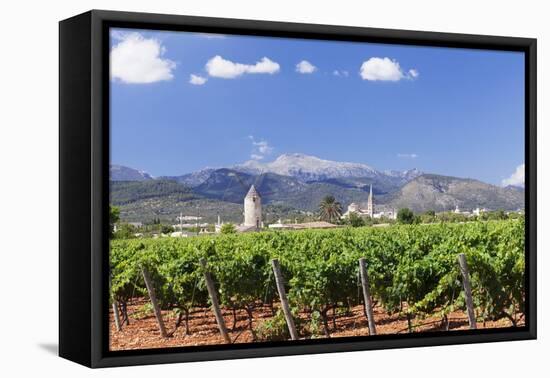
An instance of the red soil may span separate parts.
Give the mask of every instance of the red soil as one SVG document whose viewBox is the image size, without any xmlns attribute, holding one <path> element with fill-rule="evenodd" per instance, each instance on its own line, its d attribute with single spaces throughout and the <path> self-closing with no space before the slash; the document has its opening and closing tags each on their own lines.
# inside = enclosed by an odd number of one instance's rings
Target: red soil
<svg viewBox="0 0 550 378">
<path fill-rule="evenodd" d="M 175 329 L 177 317 L 172 311 L 163 311 L 163 318 L 170 337 L 166 338 L 161 337 L 156 320 L 152 312 L 138 316 L 142 307 L 146 303 L 146 299 L 140 298 L 129 303 L 128 308 L 130 319 L 130 325 L 123 324 L 121 332 L 116 331 L 113 314 L 110 310 L 110 350 L 123 350 L 223 344 L 223 339 L 220 335 L 214 316 L 209 308 L 196 308 L 191 311 L 189 323 L 190 335 L 185 335 L 185 322 Z M 354 306 L 349 314 L 338 315 L 335 320 L 336 328 L 333 328 L 332 311 L 329 312 L 329 329 L 331 337 L 368 336 L 368 325 L 362 306 Z M 406 316 L 389 315 L 378 305 L 374 309 L 374 314 L 377 334 L 403 334 L 409 332 Z M 233 330 L 233 319 L 232 312 L 224 310 L 223 315 L 233 343 L 250 343 L 255 342 L 248 325 L 248 318 L 244 310 L 237 311 L 237 323 Z M 441 317 L 437 315 L 422 319 L 412 319 L 414 332 L 439 331 L 444 331 L 445 327 L 441 324 Z M 455 311 L 449 315 L 449 331 L 465 330 L 469 328 L 467 316 L 463 311 Z M 258 306 L 253 313 L 253 326 L 255 327 L 264 319 L 269 319 L 272 315 L 271 309 L 266 306 Z M 476 328 L 500 328 L 513 326 L 508 319 L 501 319 L 496 321 L 479 322 Z M 307 322 L 308 314 L 299 314 L 303 320 Z M 517 325 L 525 325 L 522 319 Z"/>
</svg>

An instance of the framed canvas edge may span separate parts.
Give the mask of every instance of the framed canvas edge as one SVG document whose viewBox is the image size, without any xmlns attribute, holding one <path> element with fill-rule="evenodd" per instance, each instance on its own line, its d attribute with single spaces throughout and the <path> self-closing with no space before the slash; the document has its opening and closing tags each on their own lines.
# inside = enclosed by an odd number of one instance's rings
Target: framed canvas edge
<svg viewBox="0 0 550 378">
<path fill-rule="evenodd" d="M 424 32 L 356 27 L 245 20 L 92 10 L 91 14 L 91 87 L 92 93 L 90 138 L 92 146 L 91 167 L 91 259 L 91 350 L 90 367 L 102 367 L 260 357 L 415 347 L 536 339 L 537 306 L 536 301 L 536 115 L 536 39 L 448 33 Z M 108 40 L 105 26 L 115 24 L 133 25 L 137 28 L 163 27 L 170 30 L 189 27 L 207 30 L 213 29 L 261 35 L 270 35 L 281 33 L 288 36 L 314 38 L 348 40 L 353 39 L 405 44 L 521 51 L 525 52 L 526 96 L 525 100 L 526 136 L 525 140 L 526 186 L 526 266 L 527 304 L 526 327 L 517 330 L 503 329 L 488 333 L 481 332 L 477 333 L 464 332 L 454 334 L 408 338 L 398 337 L 385 340 L 348 341 L 309 345 L 290 345 L 270 347 L 260 345 L 237 349 L 186 352 L 184 347 L 179 352 L 146 350 L 138 355 L 114 355 L 106 353 L 105 314 L 108 304 L 106 295 L 109 246 L 105 231 L 108 223 L 108 208 L 103 201 L 108 198 L 109 145 L 104 142 L 108 140 L 109 120 L 106 110 L 109 89 L 108 58 L 104 47 Z"/>
<path fill-rule="evenodd" d="M 91 155 L 90 122 L 92 109 L 90 105 L 91 93 L 90 87 L 92 78 L 91 69 L 91 38 L 90 33 L 91 11 L 59 23 L 59 184 L 59 286 L 58 290 L 59 298 L 59 356 L 87 366 L 91 365 L 90 357 L 92 340 L 91 321 L 92 292 L 91 261 L 91 227 L 90 223 L 92 207 L 90 202 L 91 164 Z"/>
</svg>

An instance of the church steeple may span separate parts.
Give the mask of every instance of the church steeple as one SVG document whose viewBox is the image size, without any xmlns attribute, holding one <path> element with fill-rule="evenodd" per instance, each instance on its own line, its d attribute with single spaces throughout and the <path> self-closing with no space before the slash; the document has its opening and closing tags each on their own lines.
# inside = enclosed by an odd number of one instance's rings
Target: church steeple
<svg viewBox="0 0 550 378">
<path fill-rule="evenodd" d="M 370 188 L 368 200 L 367 205 L 367 211 L 368 215 L 372 218 L 374 215 L 374 208 L 373 197 L 372 184 L 370 184 Z"/>
</svg>

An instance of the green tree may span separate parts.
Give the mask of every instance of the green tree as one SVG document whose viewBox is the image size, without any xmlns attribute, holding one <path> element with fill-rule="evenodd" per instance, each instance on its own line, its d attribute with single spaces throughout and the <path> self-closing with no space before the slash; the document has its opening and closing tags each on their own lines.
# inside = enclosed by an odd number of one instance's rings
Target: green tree
<svg viewBox="0 0 550 378">
<path fill-rule="evenodd" d="M 110 205 L 110 210 L 110 237 L 112 238 L 114 235 L 114 230 L 115 224 L 119 222 L 120 218 L 120 211 L 118 207 Z"/>
<path fill-rule="evenodd" d="M 235 226 L 231 223 L 226 223 L 222 225 L 221 228 L 220 232 L 223 234 L 235 234 L 237 231 Z"/>
<path fill-rule="evenodd" d="M 523 214 L 519 212 L 512 212 L 507 215 L 508 220 L 509 219 L 521 219 L 523 218 Z"/>
<path fill-rule="evenodd" d="M 508 219 L 508 217 L 506 213 L 505 214 L 504 210 L 499 209 L 501 210 L 496 210 L 493 215 L 495 220 L 504 220 Z"/>
<path fill-rule="evenodd" d="M 347 218 L 346 223 L 353 227 L 360 227 L 365 226 L 365 220 L 354 212 L 351 212 Z"/>
<path fill-rule="evenodd" d="M 446 223 L 453 223 L 466 222 L 471 220 L 467 215 L 461 214 L 457 214 L 453 212 L 445 212 L 437 215 L 437 220 Z"/>
<path fill-rule="evenodd" d="M 397 218 L 398 223 L 405 224 L 413 224 L 415 221 L 415 216 L 413 212 L 408 208 L 403 208 L 398 211 Z"/>
<path fill-rule="evenodd" d="M 117 230 L 114 234 L 114 238 L 117 239 L 128 239 L 135 238 L 135 234 L 137 230 L 136 227 L 130 224 L 126 223 L 122 223 L 117 226 Z"/>
<path fill-rule="evenodd" d="M 419 221 L 422 223 L 434 223 L 436 220 L 436 215 L 434 210 L 428 210 L 419 216 Z"/>
<path fill-rule="evenodd" d="M 481 217 L 484 220 L 504 220 L 508 219 L 508 217 L 506 213 L 502 210 L 495 210 L 497 211 L 492 211 L 483 213 Z"/>
<path fill-rule="evenodd" d="M 169 234 L 173 232 L 174 232 L 174 228 L 172 226 L 168 225 L 162 225 L 161 228 L 161 232 L 164 234 Z"/>
<path fill-rule="evenodd" d="M 336 200 L 334 196 L 330 195 L 324 197 L 319 206 L 321 220 L 332 223 L 336 223 L 341 216 L 342 212 L 342 205 Z"/>
</svg>

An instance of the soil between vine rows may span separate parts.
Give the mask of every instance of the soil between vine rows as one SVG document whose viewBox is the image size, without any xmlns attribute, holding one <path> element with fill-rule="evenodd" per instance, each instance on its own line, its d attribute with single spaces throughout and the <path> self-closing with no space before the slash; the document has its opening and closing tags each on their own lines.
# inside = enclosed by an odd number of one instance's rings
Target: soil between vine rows
<svg viewBox="0 0 550 378">
<path fill-rule="evenodd" d="M 185 326 L 184 322 L 175 330 L 177 318 L 172 311 L 163 311 L 163 317 L 168 333 L 172 335 L 167 338 L 161 338 L 156 320 L 152 312 L 140 316 L 136 316 L 147 301 L 145 298 L 138 298 L 128 303 L 128 311 L 130 319 L 130 325 L 124 324 L 120 332 L 116 331 L 112 309 L 110 313 L 110 331 L 109 346 L 111 351 L 206 345 L 224 344 L 223 339 L 220 335 L 214 316 L 209 308 L 196 308 L 191 311 L 189 323 L 190 335 L 185 335 Z M 329 330 L 332 337 L 368 336 L 368 324 L 363 312 L 363 307 L 359 305 L 352 308 L 349 314 L 336 315 L 336 329 L 333 328 L 332 311 L 329 311 Z M 397 314 L 389 315 L 379 306 L 375 306 L 374 312 L 377 334 L 405 334 L 409 332 L 406 317 Z M 250 343 L 263 341 L 254 341 L 252 334 L 248 326 L 248 318 L 244 310 L 237 310 L 237 321 L 234 331 L 232 311 L 223 309 L 223 314 L 231 339 L 235 343 Z M 441 331 L 445 329 L 441 322 L 441 317 L 436 315 L 421 319 L 413 320 L 414 332 Z M 456 311 L 449 315 L 449 331 L 465 330 L 469 328 L 466 312 Z M 257 326 L 262 320 L 272 318 L 272 310 L 266 306 L 258 306 L 253 313 L 253 327 Z M 477 329 L 490 328 L 501 328 L 513 326 L 509 320 L 504 318 L 496 321 L 478 322 Z M 301 313 L 300 317 L 307 321 L 308 314 Z M 524 326 L 523 319 L 518 322 L 518 326 Z"/>
</svg>

